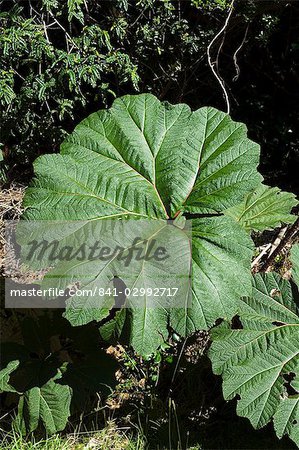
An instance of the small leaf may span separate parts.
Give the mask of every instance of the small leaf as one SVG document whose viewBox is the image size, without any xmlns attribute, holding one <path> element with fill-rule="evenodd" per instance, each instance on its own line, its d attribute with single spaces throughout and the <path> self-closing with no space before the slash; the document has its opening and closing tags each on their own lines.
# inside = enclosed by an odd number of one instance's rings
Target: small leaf
<svg viewBox="0 0 299 450">
<path fill-rule="evenodd" d="M 274 417 L 274 427 L 277 435 L 280 439 L 286 434 L 290 435 L 289 436 L 297 445 L 299 448 L 299 395 L 295 395 L 284 399 L 281 402 L 276 413 Z"/>
<path fill-rule="evenodd" d="M 19 365 L 19 361 L 15 360 L 8 363 L 7 367 L 3 368 L 0 372 L 0 392 L 16 392 L 14 388 L 9 384 L 9 381 L 11 373 L 15 371 Z"/>
<path fill-rule="evenodd" d="M 296 244 L 292 247 L 291 252 L 292 271 L 292 276 L 298 287 L 299 285 L 299 244 Z"/>
<path fill-rule="evenodd" d="M 252 192 L 248 194 L 243 202 L 223 212 L 225 214 L 233 218 L 243 226 L 248 231 L 254 230 L 256 231 L 260 231 L 277 227 L 281 225 L 281 223 L 293 223 L 296 217 L 290 213 L 293 207 L 298 203 L 294 194 L 280 191 L 279 188 L 273 188 L 261 184 Z"/>
</svg>

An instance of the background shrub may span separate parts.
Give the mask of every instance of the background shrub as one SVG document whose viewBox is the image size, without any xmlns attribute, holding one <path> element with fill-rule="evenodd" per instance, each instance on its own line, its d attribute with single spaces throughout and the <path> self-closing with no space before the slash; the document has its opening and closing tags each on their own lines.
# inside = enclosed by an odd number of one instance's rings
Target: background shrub
<svg viewBox="0 0 299 450">
<path fill-rule="evenodd" d="M 57 151 L 64 136 L 87 114 L 104 106 L 110 106 L 114 98 L 127 93 L 152 92 L 160 98 L 174 102 L 185 102 L 196 108 L 208 104 L 224 110 L 225 105 L 221 90 L 207 63 L 206 48 L 224 22 L 230 1 L 224 0 L 198 0 L 176 1 L 141 0 L 135 3 L 124 0 L 107 1 L 83 0 L 18 0 L 1 2 L 0 72 L 1 140 L 5 166 L 10 176 L 30 170 L 32 160 L 42 153 Z M 237 2 L 225 36 L 218 40 L 212 50 L 213 58 L 217 59 L 219 73 L 225 82 L 230 99 L 233 118 L 248 123 L 251 137 L 262 144 L 262 170 L 267 176 L 267 181 L 298 192 L 298 184 L 295 169 L 298 158 L 298 133 L 296 129 L 298 105 L 298 77 L 296 73 L 299 46 L 298 31 L 299 5 L 295 2 L 271 1 Z"/>
</svg>

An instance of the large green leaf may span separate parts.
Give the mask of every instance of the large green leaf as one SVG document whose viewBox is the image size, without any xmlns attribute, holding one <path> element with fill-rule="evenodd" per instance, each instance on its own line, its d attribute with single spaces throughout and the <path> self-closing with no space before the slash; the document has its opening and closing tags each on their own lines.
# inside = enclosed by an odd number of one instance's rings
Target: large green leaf
<svg viewBox="0 0 299 450">
<path fill-rule="evenodd" d="M 294 206 L 298 203 L 294 194 L 280 191 L 278 188 L 272 188 L 261 184 L 253 192 L 249 193 L 241 203 L 225 211 L 225 214 L 233 218 L 243 226 L 248 231 L 252 230 L 259 231 L 274 228 L 281 225 L 281 223 L 290 223 L 294 222 L 295 218 L 290 212 Z"/>
<path fill-rule="evenodd" d="M 143 308 L 131 306 L 125 314 L 130 328 L 130 341 L 140 353 L 151 353 L 167 338 L 169 322 L 180 334 L 185 335 L 199 328 L 209 328 L 218 317 L 231 318 L 236 311 L 240 295 L 250 295 L 251 289 L 249 269 L 252 245 L 245 233 L 233 220 L 222 215 L 223 211 L 239 203 L 250 190 L 257 186 L 262 178 L 256 169 L 259 158 L 259 146 L 248 139 L 245 125 L 233 122 L 227 114 L 208 107 L 192 112 L 187 105 L 180 104 L 175 106 L 161 102 L 150 94 L 126 96 L 116 100 L 111 109 L 92 114 L 80 123 L 62 145 L 60 155 L 44 155 L 35 161 L 36 179 L 26 193 L 24 203 L 26 207 L 24 218 L 34 220 L 78 220 L 98 222 L 113 218 L 166 219 L 184 215 L 192 219 L 196 216 L 192 234 L 193 268 L 192 303 L 170 311 L 164 307 L 148 308 L 146 302 Z M 102 309 L 90 307 L 91 299 L 84 298 L 69 302 L 66 317 L 75 325 L 106 318 L 112 306 L 110 298 Z M 103 269 L 96 271 L 104 284 L 118 272 L 115 267 L 108 265 Z M 154 280 L 154 267 L 148 264 L 145 269 L 147 276 L 141 279 L 146 286 Z M 128 280 L 129 274 L 122 274 L 125 283 L 140 283 L 140 277 Z M 205 217 L 211 214 L 216 217 Z"/>
<path fill-rule="evenodd" d="M 46 155 L 37 159 L 34 166 L 37 179 L 27 191 L 24 203 L 29 208 L 24 215 L 29 219 L 86 219 L 130 215 L 158 218 L 173 217 L 181 210 L 199 213 L 221 212 L 241 200 L 248 191 L 256 186 L 261 178 L 256 169 L 259 159 L 259 146 L 247 138 L 245 125 L 232 121 L 228 115 L 208 106 L 192 113 L 187 105 L 181 104 L 175 106 L 161 102 L 150 94 L 134 96 L 125 96 L 116 100 L 111 109 L 94 113 L 80 123 L 62 145 L 60 155 Z"/>
<path fill-rule="evenodd" d="M 257 428 L 264 427 L 272 418 L 278 436 L 282 437 L 286 432 L 299 445 L 298 425 L 299 421 L 299 321 L 298 308 L 292 297 L 291 284 L 274 273 L 255 275 L 253 282 L 253 298 L 243 298 L 240 308 L 240 318 L 242 325 L 242 329 L 230 329 L 225 323 L 213 330 L 212 335 L 213 342 L 209 354 L 212 361 L 214 372 L 223 376 L 223 391 L 225 399 L 231 399 L 239 395 L 237 410 L 239 415 L 249 418 L 253 426 Z"/>
</svg>

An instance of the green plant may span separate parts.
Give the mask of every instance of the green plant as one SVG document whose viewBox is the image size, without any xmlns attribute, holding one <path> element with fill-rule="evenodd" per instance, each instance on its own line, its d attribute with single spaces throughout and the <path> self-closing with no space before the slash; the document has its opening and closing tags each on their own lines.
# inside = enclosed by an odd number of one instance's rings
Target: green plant
<svg viewBox="0 0 299 450">
<path fill-rule="evenodd" d="M 162 232 L 168 219 L 173 219 L 176 233 L 184 233 L 183 225 L 186 218 L 192 220 L 192 303 L 179 308 L 145 307 L 120 308 L 111 320 L 109 313 L 115 302 L 110 298 L 103 308 L 85 308 L 81 301 L 74 298 L 68 301 L 65 317 L 76 328 L 98 320 L 100 335 L 107 340 L 116 339 L 131 345 L 137 353 L 147 358 L 163 346 L 174 333 L 181 338 L 201 329 L 210 329 L 218 319 L 230 320 L 237 314 L 242 314 L 243 304 L 239 298 L 250 298 L 252 293 L 250 266 L 253 248 L 248 230 L 274 227 L 285 221 L 291 221 L 290 209 L 296 202 L 293 195 L 268 188 L 261 184 L 261 177 L 256 168 L 259 161 L 259 146 L 247 138 L 247 131 L 244 125 L 233 121 L 228 115 L 213 108 L 205 107 L 193 112 L 184 104 L 173 105 L 161 102 L 150 93 L 134 96 L 126 96 L 116 99 L 111 109 L 94 113 L 80 123 L 62 145 L 60 154 L 40 156 L 35 163 L 35 179 L 27 190 L 24 201 L 25 211 L 23 219 L 43 222 L 48 220 L 71 221 L 82 220 L 93 225 L 115 217 L 121 225 L 127 218 L 151 220 L 155 226 L 155 234 Z M 39 424 L 35 416 L 30 419 L 30 401 L 40 401 L 30 391 L 21 399 L 19 418 L 27 420 L 23 428 L 32 431 Z M 118 275 L 117 264 L 98 267 L 97 277 L 108 286 L 112 275 Z M 46 382 L 69 390 L 68 380 L 61 386 L 57 376 L 64 377 L 64 368 L 59 365 Z M 44 426 L 50 432 L 63 426 L 47 419 L 40 409 Z M 15 362 L 3 372 L 3 385 L 13 385 L 7 371 L 13 371 Z M 42 284 L 51 285 L 51 274 L 55 276 L 55 267 L 45 275 Z M 99 373 L 90 372 L 88 383 L 99 382 Z M 92 237 L 92 228 L 79 236 L 87 240 Z M 95 282 L 92 275 L 81 281 L 87 285 Z M 125 284 L 137 281 L 124 275 L 122 280 Z M 151 276 L 143 280 L 142 286 L 150 286 Z M 261 201 L 253 200 L 261 190 Z M 268 208 L 276 214 L 263 214 Z M 12 356 L 7 362 L 21 360 Z M 74 262 L 69 263 L 68 270 L 72 271 Z M 150 275 L 152 269 L 149 263 L 146 269 Z M 68 287 L 62 276 L 61 286 Z M 69 412 L 64 410 L 64 424 Z M 24 404 L 28 409 L 23 417 Z M 240 220 L 240 210 L 242 215 L 247 220 Z M 91 301 L 87 296 L 83 303 Z"/>
<path fill-rule="evenodd" d="M 227 0 L 192 0 L 180 2 L 153 0 L 142 0 L 137 2 L 80 0 L 16 0 L 12 2 L 2 0 L 0 19 L 0 56 L 1 60 L 0 81 L 0 136 L 4 146 L 5 172 L 0 178 L 24 176 L 24 168 L 30 178 L 32 161 L 40 154 L 56 152 L 67 133 L 85 116 L 101 107 L 110 106 L 114 98 L 126 93 L 151 92 L 160 98 L 176 102 L 184 101 L 196 108 L 206 104 L 224 107 L 218 83 L 209 70 L 206 58 L 206 48 L 224 21 L 231 2 Z M 273 123 L 276 136 L 281 135 L 277 149 L 280 158 L 282 149 L 286 147 L 286 138 L 290 138 L 289 129 L 295 131 L 294 115 L 289 112 L 292 108 L 279 108 L 272 102 L 272 95 L 268 93 L 268 81 L 258 76 L 259 84 L 255 79 L 254 71 L 256 54 L 255 45 L 263 48 L 262 61 L 269 56 L 265 48 L 280 27 L 279 17 L 286 14 L 290 5 L 277 1 L 270 3 L 250 2 L 236 2 L 231 26 L 227 38 L 233 45 L 223 47 L 224 51 L 219 53 L 221 74 L 231 90 L 242 106 L 240 112 L 233 102 L 235 116 L 246 122 L 252 121 L 252 128 L 262 141 L 267 134 L 265 148 L 276 145 L 272 137 Z M 288 86 L 293 84 L 288 78 L 294 71 L 292 65 L 276 63 L 281 60 L 280 45 L 269 65 L 273 78 L 278 74 L 282 74 L 276 83 L 283 85 L 282 80 L 286 80 L 286 89 L 281 91 L 285 97 Z M 237 60 L 242 74 L 248 76 L 245 83 L 231 83 L 234 67 L 232 63 L 234 53 L 242 41 L 247 22 L 251 24 L 246 45 L 239 51 Z M 294 27 L 290 24 L 290 33 L 285 32 L 295 61 L 297 45 L 292 35 Z M 262 114 L 266 107 L 267 113 L 260 117 L 263 133 L 253 119 L 256 113 Z M 247 66 L 242 69 L 244 51 L 252 52 L 254 57 L 245 58 Z M 264 118 L 268 116 L 277 118 L 269 123 Z M 286 103 L 296 100 L 291 93 Z M 258 93 L 253 101 L 252 88 Z M 297 140 L 292 135 L 292 149 Z M 296 8 L 292 16 L 296 22 Z M 219 44 L 215 43 L 215 55 Z M 287 24 L 281 27 L 287 30 Z"/>
<path fill-rule="evenodd" d="M 205 8 L 213 10 L 218 7 L 218 8 L 222 9 L 226 9 L 227 8 L 231 5 L 231 1 L 229 0 L 192 0 L 192 3 L 198 8 Z"/>
<path fill-rule="evenodd" d="M 231 399 L 238 396 L 237 413 L 242 416 L 249 418 L 252 424 L 256 428 L 264 427 L 273 419 L 275 431 L 279 438 L 286 434 L 299 446 L 299 352 L 298 348 L 299 336 L 299 322 L 298 293 L 294 295 L 290 281 L 282 279 L 277 273 L 256 274 L 253 279 L 253 296 L 242 298 L 239 315 L 239 324 L 231 328 L 229 323 L 223 323 L 212 331 L 212 344 L 209 354 L 213 364 L 214 372 L 223 376 L 223 391 L 225 399 Z M 294 262 L 298 265 L 298 255 Z"/>
<path fill-rule="evenodd" d="M 295 245 L 294 245 L 291 251 L 292 269 L 292 275 L 297 285 L 299 285 L 299 245 L 297 244 Z"/>
<path fill-rule="evenodd" d="M 296 204 L 295 195 L 281 191 L 277 188 L 271 188 L 260 184 L 254 191 L 247 195 L 242 203 L 231 208 L 226 211 L 225 214 L 232 217 L 244 227 L 248 231 L 252 230 L 259 231 L 263 231 L 267 229 L 275 228 L 280 223 L 292 223 L 294 220 L 294 216 L 290 212 Z"/>
<path fill-rule="evenodd" d="M 66 427 L 70 415 L 88 408 L 93 394 L 100 392 L 104 395 L 109 394 L 108 385 L 112 387 L 114 382 L 115 362 L 98 346 L 99 333 L 94 327 L 76 328 L 71 327 L 59 314 L 50 312 L 31 316 L 17 315 L 16 320 L 14 316 L 5 319 L 11 324 L 18 323 L 20 331 L 17 335 L 15 341 L 8 340 L 1 343 L 1 357 L 0 388 L 1 392 L 12 393 L 14 400 L 18 402 L 18 413 L 13 425 L 17 432 L 25 434 L 29 432 L 36 431 L 40 433 L 44 431 L 50 435 L 62 430 Z"/>
<path fill-rule="evenodd" d="M 204 108 L 193 112 L 184 104 L 174 106 L 161 102 L 150 94 L 135 96 L 125 96 L 115 101 L 112 108 L 93 114 L 81 123 L 62 145 L 60 155 L 46 155 L 35 162 L 36 179 L 28 189 L 24 201 L 26 209 L 24 218 L 28 220 L 46 220 L 53 217 L 58 220 L 81 220 L 121 218 L 134 218 L 159 219 L 162 223 L 169 218 L 175 219 L 183 214 L 197 217 L 192 220 L 193 296 L 193 308 L 175 308 L 167 312 L 163 307 L 147 308 L 145 313 L 139 308 L 123 308 L 109 325 L 117 334 L 121 333 L 126 321 L 130 322 L 129 342 L 141 355 L 150 355 L 167 339 L 169 325 L 181 336 L 186 336 L 199 329 L 207 329 L 220 317 L 231 317 L 236 313 L 239 297 L 250 292 L 250 273 L 249 268 L 252 251 L 252 244 L 248 236 L 234 220 L 221 214 L 224 210 L 238 203 L 244 195 L 258 184 L 261 178 L 256 169 L 259 153 L 258 145 L 247 139 L 244 125 L 235 123 L 225 114 L 212 108 Z M 87 309 L 73 298 L 67 309 L 66 316 L 73 325 L 81 325 L 95 319 L 99 321 L 107 316 L 112 305 L 101 310 Z M 105 265 L 99 272 L 96 282 L 108 272 L 116 268 Z M 82 279 L 82 285 L 93 285 L 92 279 Z M 45 276 L 45 283 L 51 276 L 51 272 Z M 146 279 L 144 287 L 151 286 Z"/>
<path fill-rule="evenodd" d="M 57 435 L 50 437 L 46 440 L 37 440 L 33 438 L 30 441 L 26 440 L 22 434 L 17 432 L 13 430 L 9 433 L 1 432 L 0 437 L 1 441 L 0 446 L 0 450 L 67 450 L 74 447 L 74 450 L 82 450 L 82 447 L 78 445 L 79 446 L 70 447 L 73 443 L 71 439 L 66 439 Z"/>
<path fill-rule="evenodd" d="M 107 98 L 115 96 L 116 84 L 112 81 L 116 77 L 118 86 L 128 84 L 132 90 L 137 89 L 139 77 L 136 71 L 137 67 L 126 51 L 121 50 L 119 45 L 113 45 L 111 41 L 112 37 L 107 24 L 102 25 L 95 20 L 86 17 L 87 10 L 91 13 L 93 6 L 89 10 L 86 2 L 79 0 L 58 1 L 54 0 L 41 0 L 36 3 L 16 1 L 14 5 L 4 4 L 0 17 L 1 36 L 0 41 L 1 64 L 0 79 L 1 128 L 1 139 L 5 146 L 5 160 L 11 168 L 14 164 L 27 166 L 38 154 L 45 151 L 54 152 L 66 134 L 67 123 L 73 119 L 77 110 L 86 108 L 86 100 L 107 103 Z"/>
</svg>

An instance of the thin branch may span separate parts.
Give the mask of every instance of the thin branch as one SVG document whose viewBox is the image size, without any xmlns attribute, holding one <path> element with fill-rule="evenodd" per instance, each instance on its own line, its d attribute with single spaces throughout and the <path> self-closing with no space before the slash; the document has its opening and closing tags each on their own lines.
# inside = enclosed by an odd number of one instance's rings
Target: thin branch
<svg viewBox="0 0 299 450">
<path fill-rule="evenodd" d="M 47 100 L 44 101 L 49 112 L 51 116 L 51 119 L 53 123 L 55 122 L 51 109 Z"/>
<path fill-rule="evenodd" d="M 84 5 L 87 13 L 89 14 L 89 10 L 88 5 L 86 0 L 84 0 Z"/>
<path fill-rule="evenodd" d="M 267 254 L 268 250 L 270 249 L 272 244 L 270 243 L 266 244 L 261 252 L 253 261 L 251 265 L 251 269 L 254 271 L 259 262 L 263 257 L 263 256 Z"/>
<path fill-rule="evenodd" d="M 207 48 L 207 52 L 208 62 L 211 69 L 213 73 L 220 85 L 223 91 L 226 103 L 227 111 L 228 115 L 230 112 L 230 104 L 228 94 L 225 87 L 225 84 L 218 71 L 216 70 L 215 69 L 216 61 L 212 61 L 211 53 L 211 49 L 214 44 L 221 35 L 226 32 L 229 22 L 230 19 L 234 9 L 234 4 L 235 0 L 233 0 L 230 7 L 228 15 L 223 26 L 220 30 L 214 37 L 210 43 Z"/>
<path fill-rule="evenodd" d="M 20 77 L 24 82 L 25 80 L 25 79 L 20 73 L 19 74 L 17 70 L 13 68 L 12 70 L 13 70 L 16 75 Z"/>
<path fill-rule="evenodd" d="M 237 81 L 238 77 L 239 79 L 240 72 L 240 68 L 237 59 L 238 54 L 241 50 L 246 41 L 249 28 L 249 24 L 248 22 L 246 29 L 243 39 L 240 45 L 235 52 L 233 56 L 234 66 L 235 64 L 236 73 L 235 78 L 234 76 L 233 81 Z"/>
<path fill-rule="evenodd" d="M 75 44 L 75 43 L 70 35 L 67 31 L 60 23 L 55 17 L 51 11 L 49 12 L 52 18 L 57 25 L 64 31 L 65 35 L 67 50 L 68 53 L 70 53 L 69 44 L 70 41 L 74 47 L 78 49 L 80 48 Z"/>
<path fill-rule="evenodd" d="M 187 342 L 188 338 L 185 338 L 182 344 L 182 345 L 174 370 L 170 384 L 167 398 L 169 399 L 171 397 L 172 393 L 173 386 L 174 382 L 179 366 L 184 350 Z"/>
<path fill-rule="evenodd" d="M 285 234 L 283 239 L 281 240 L 279 244 L 271 254 L 262 266 L 260 270 L 260 271 L 264 272 L 268 271 L 273 263 L 274 263 L 275 259 L 287 245 L 292 243 L 299 231 L 299 217 L 295 222 L 288 230 Z"/>
<path fill-rule="evenodd" d="M 134 27 L 139 20 L 144 14 L 146 10 L 146 6 L 141 12 L 136 19 L 130 26 L 131 29 Z"/>
<path fill-rule="evenodd" d="M 269 253 L 269 257 L 274 252 L 284 237 L 286 232 L 287 232 L 288 228 L 288 226 L 286 226 L 279 231 L 278 235 L 273 244 L 271 244 L 271 249 Z"/>
<path fill-rule="evenodd" d="M 48 43 L 51 44 L 47 31 L 47 27 L 45 22 L 44 20 L 44 16 L 42 13 L 42 20 L 44 31 L 44 33 Z"/>
<path fill-rule="evenodd" d="M 29 0 L 28 4 L 29 2 L 29 12 L 31 18 L 33 15 L 33 8 L 30 0 Z"/>
<path fill-rule="evenodd" d="M 224 30 L 223 36 L 222 39 L 221 44 L 220 44 L 218 49 L 216 58 L 215 63 L 217 70 L 218 74 L 219 72 L 219 60 L 220 54 L 224 44 L 226 36 L 226 31 L 228 30 Z"/>
</svg>

